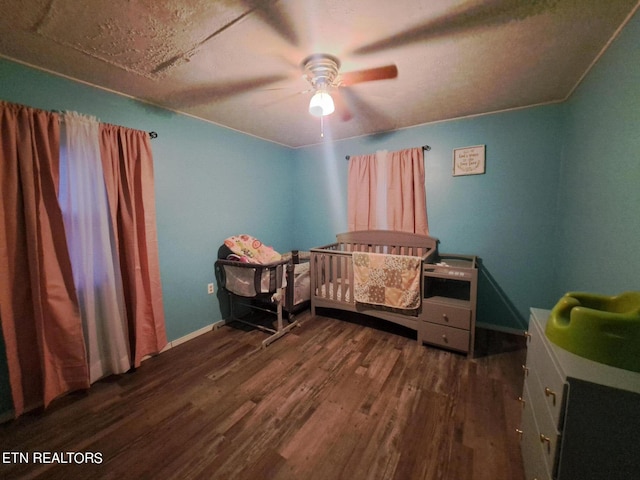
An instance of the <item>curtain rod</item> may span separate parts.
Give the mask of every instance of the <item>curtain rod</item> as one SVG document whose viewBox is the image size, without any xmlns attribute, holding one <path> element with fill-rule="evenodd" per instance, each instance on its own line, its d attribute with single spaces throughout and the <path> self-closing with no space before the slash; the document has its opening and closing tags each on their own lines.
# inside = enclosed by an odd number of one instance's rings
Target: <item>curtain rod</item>
<svg viewBox="0 0 640 480">
<path fill-rule="evenodd" d="M 423 145 L 421 148 L 426 151 L 430 151 L 431 149 L 432 148 L 428 145 Z M 346 155 L 345 158 L 347 160 L 349 160 L 351 156 L 350 155 Z"/>
<path fill-rule="evenodd" d="M 153 139 L 157 138 L 158 137 L 158 133 L 154 131 L 149 131 L 151 132 L 148 132 L 150 138 Z M 49 110 L 53 113 L 63 114 L 64 112 L 65 111 L 53 109 L 55 110 Z"/>
</svg>

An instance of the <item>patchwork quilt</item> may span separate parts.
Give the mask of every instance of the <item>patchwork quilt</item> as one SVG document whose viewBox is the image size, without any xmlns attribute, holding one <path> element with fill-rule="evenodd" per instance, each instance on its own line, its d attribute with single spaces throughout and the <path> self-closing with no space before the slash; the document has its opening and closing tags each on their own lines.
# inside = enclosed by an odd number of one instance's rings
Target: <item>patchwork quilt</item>
<svg viewBox="0 0 640 480">
<path fill-rule="evenodd" d="M 353 252 L 352 256 L 354 276 L 354 298 L 356 302 L 385 306 L 402 309 L 417 309 L 421 303 L 421 257 L 360 252 Z"/>
</svg>

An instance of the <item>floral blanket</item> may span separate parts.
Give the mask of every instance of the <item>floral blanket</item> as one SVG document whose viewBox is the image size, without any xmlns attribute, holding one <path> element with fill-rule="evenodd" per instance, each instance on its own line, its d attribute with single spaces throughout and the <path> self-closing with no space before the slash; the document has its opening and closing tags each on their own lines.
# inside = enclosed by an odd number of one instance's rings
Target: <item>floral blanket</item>
<svg viewBox="0 0 640 480">
<path fill-rule="evenodd" d="M 249 235 L 243 234 L 227 238 L 223 243 L 238 257 L 233 259 L 248 263 L 267 264 L 280 261 L 283 257 L 271 247 L 265 245 L 259 240 Z"/>
<path fill-rule="evenodd" d="M 357 302 L 392 307 L 402 309 L 417 309 L 421 303 L 421 257 L 360 252 L 353 252 L 352 257 L 354 273 L 354 297 Z"/>
</svg>

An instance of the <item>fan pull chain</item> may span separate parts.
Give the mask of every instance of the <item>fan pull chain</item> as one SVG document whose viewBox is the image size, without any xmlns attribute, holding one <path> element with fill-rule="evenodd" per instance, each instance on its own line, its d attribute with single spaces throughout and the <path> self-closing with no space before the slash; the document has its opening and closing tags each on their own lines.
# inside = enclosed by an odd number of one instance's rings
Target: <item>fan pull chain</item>
<svg viewBox="0 0 640 480">
<path fill-rule="evenodd" d="M 321 125 L 321 138 L 324 138 L 324 115 L 322 115 L 321 117 L 320 115 Z"/>
</svg>

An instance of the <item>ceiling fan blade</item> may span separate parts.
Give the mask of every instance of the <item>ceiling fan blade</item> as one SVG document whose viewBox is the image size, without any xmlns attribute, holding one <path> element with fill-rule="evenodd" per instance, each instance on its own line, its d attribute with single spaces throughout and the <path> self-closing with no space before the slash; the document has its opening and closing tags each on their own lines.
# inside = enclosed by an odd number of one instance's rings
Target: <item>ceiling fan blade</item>
<svg viewBox="0 0 640 480">
<path fill-rule="evenodd" d="M 523 20 L 529 17 L 538 15 L 554 9 L 559 0 L 553 0 L 546 2 L 529 2 L 518 0 L 493 0 L 471 5 L 464 5 L 448 13 L 435 18 L 421 25 L 360 47 L 351 53 L 356 54 L 368 54 L 427 40 L 485 27 L 490 27 L 507 23 L 516 20 Z"/>
<path fill-rule="evenodd" d="M 240 21 L 253 12 L 253 9 L 249 9 L 231 20 L 213 32 L 195 45 L 189 50 L 174 56 L 156 66 L 153 71 L 154 74 L 160 74 L 164 71 L 176 66 L 184 63 L 202 47 L 206 43 L 213 39 Z"/>
<path fill-rule="evenodd" d="M 264 108 L 283 103 L 289 102 L 293 99 L 309 92 L 310 91 L 297 91 L 282 95 L 278 95 L 277 98 L 262 102 L 260 102 L 260 108 Z"/>
<path fill-rule="evenodd" d="M 188 51 L 178 54 L 156 66 L 153 71 L 154 74 L 160 74 L 164 71 L 186 62 L 193 55 L 205 44 L 218 36 L 248 16 L 254 13 L 260 17 L 286 40 L 295 46 L 298 46 L 298 39 L 290 19 L 276 7 L 273 6 L 279 2 L 275 0 L 268 2 L 257 0 L 242 0 L 241 2 L 246 10 L 213 32 L 195 45 Z"/>
<path fill-rule="evenodd" d="M 289 75 L 273 75 L 240 80 L 236 80 L 216 83 L 193 88 L 186 91 L 177 93 L 169 96 L 169 102 L 177 106 L 188 107 L 208 103 L 215 100 L 221 100 L 231 96 L 238 95 L 268 85 L 287 79 Z"/>
<path fill-rule="evenodd" d="M 395 121 L 383 111 L 375 107 L 365 100 L 351 88 L 340 88 L 340 92 L 344 98 L 344 100 L 354 112 L 371 133 L 383 132 L 395 129 Z"/>
<path fill-rule="evenodd" d="M 242 0 L 242 4 L 252 12 L 256 14 L 261 20 L 272 28 L 276 33 L 293 46 L 299 46 L 299 39 L 291 19 L 282 9 L 279 0 L 266 1 L 262 0 Z"/>
<path fill-rule="evenodd" d="M 339 89 L 332 93 L 332 97 L 334 101 L 335 109 L 335 113 L 337 114 L 341 121 L 345 122 L 350 121 L 353 117 L 353 115 L 343 96 L 343 92 L 346 92 L 347 89 Z"/>
<path fill-rule="evenodd" d="M 341 79 L 340 86 L 350 86 L 359 83 L 396 78 L 398 75 L 397 65 L 391 65 L 363 70 L 348 72 L 341 75 Z"/>
</svg>

